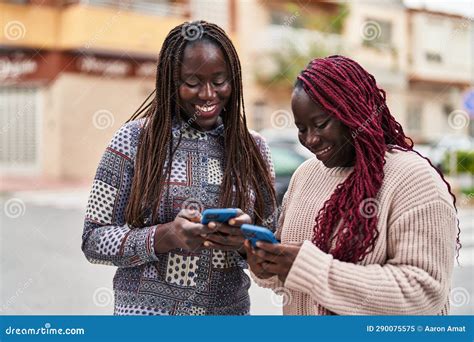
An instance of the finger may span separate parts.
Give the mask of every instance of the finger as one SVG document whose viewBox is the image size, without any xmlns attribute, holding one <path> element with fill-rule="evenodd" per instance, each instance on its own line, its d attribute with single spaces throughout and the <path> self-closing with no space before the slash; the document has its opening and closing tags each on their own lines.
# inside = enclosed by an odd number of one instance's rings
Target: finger
<svg viewBox="0 0 474 342">
<path fill-rule="evenodd" d="M 263 250 L 269 253 L 279 255 L 284 253 L 285 249 L 284 245 L 280 244 L 275 244 L 261 241 L 257 241 L 256 245 L 257 245 L 258 248 Z"/>
<path fill-rule="evenodd" d="M 253 248 L 252 248 L 249 240 L 245 240 L 244 243 L 244 247 L 247 253 L 247 255 L 253 255 Z"/>
<path fill-rule="evenodd" d="M 261 262 L 267 262 L 278 263 L 278 261 L 279 255 L 269 253 L 261 249 L 257 249 L 255 253 L 256 256 L 261 259 Z"/>
<path fill-rule="evenodd" d="M 198 223 L 190 223 L 185 226 L 185 228 L 190 230 L 192 234 L 196 236 L 205 237 L 209 234 L 213 232 L 212 228 L 211 230 L 207 225 L 205 225 Z"/>
<path fill-rule="evenodd" d="M 239 248 L 243 245 L 244 241 L 243 237 L 234 236 L 214 233 L 215 234 L 208 234 L 206 238 L 206 240 L 220 244 L 230 246 L 235 246 Z"/>
<path fill-rule="evenodd" d="M 208 240 L 206 240 L 205 242 L 204 240 L 203 246 L 206 248 L 210 248 L 215 249 L 228 251 L 238 249 L 232 246 L 228 246 L 212 242 Z"/>
<path fill-rule="evenodd" d="M 216 225 L 216 231 L 230 235 L 239 236 L 243 236 L 242 232 L 241 231 L 238 227 L 232 226 L 222 223 Z"/>
<path fill-rule="evenodd" d="M 261 264 L 262 269 L 267 272 L 270 273 L 274 274 L 278 274 L 282 273 L 282 270 L 280 266 L 276 264 L 266 262 Z"/>
<path fill-rule="evenodd" d="M 268 278 L 274 275 L 274 274 L 268 272 L 259 267 L 257 268 L 259 269 L 255 268 L 251 268 L 252 272 L 259 278 L 264 279 Z"/>
<path fill-rule="evenodd" d="M 248 224 L 252 223 L 252 221 L 249 215 L 244 213 L 242 213 L 234 218 L 230 219 L 228 223 L 232 226 L 236 226 L 240 227 L 243 224 Z"/>
<path fill-rule="evenodd" d="M 178 214 L 179 217 L 184 218 L 192 222 L 199 223 L 201 220 L 201 213 L 198 211 L 194 209 L 182 209 Z"/>
</svg>

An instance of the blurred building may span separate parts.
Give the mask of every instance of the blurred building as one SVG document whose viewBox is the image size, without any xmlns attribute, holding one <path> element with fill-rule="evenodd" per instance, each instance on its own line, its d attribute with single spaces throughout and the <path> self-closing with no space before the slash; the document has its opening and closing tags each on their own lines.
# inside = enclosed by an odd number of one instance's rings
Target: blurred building
<svg viewBox="0 0 474 342">
<path fill-rule="evenodd" d="M 452 113 L 463 110 L 462 96 L 473 83 L 472 21 L 462 16 L 408 8 L 399 0 L 338 2 L 310 0 L 298 1 L 270 0 L 183 0 L 133 1 L 129 0 L 47 1 L 8 1 L 0 3 L 0 134 L 0 167 L 3 175 L 41 177 L 57 179 L 88 179 L 93 175 L 100 156 L 115 130 L 135 111 L 154 88 L 156 59 L 163 40 L 171 28 L 187 20 L 204 19 L 217 23 L 229 33 L 237 46 L 243 67 L 244 93 L 250 126 L 256 129 L 291 126 L 290 95 L 295 76 L 312 57 L 340 53 L 354 58 L 370 71 L 387 92 L 389 105 L 394 115 L 416 141 L 425 142 L 436 140 L 446 133 L 468 134 L 468 126 L 455 126 Z"/>
<path fill-rule="evenodd" d="M 239 35 L 245 43 L 246 60 L 250 63 L 245 70 L 249 80 L 246 89 L 252 89 L 251 93 L 247 93 L 247 102 L 251 101 L 254 124 L 257 128 L 272 126 L 278 128 L 293 119 L 283 120 L 284 114 L 290 112 L 289 99 L 296 74 L 302 69 L 310 58 L 338 54 L 344 54 L 356 60 L 375 76 L 379 85 L 387 91 L 388 103 L 392 113 L 401 123 L 408 134 L 418 143 L 433 143 L 446 134 L 465 135 L 474 135 L 473 125 L 463 104 L 464 96 L 474 85 L 474 26 L 472 18 L 422 9 L 409 8 L 400 0 L 337 2 L 331 1 L 266 1 L 251 0 L 240 3 L 239 11 L 244 15 L 238 17 L 241 24 Z"/>
</svg>

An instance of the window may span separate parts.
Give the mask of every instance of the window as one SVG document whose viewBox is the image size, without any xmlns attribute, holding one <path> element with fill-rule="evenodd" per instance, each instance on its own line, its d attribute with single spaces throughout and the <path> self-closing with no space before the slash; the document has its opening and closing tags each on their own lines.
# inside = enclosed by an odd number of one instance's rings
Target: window
<svg viewBox="0 0 474 342">
<path fill-rule="evenodd" d="M 422 105 L 419 103 L 412 103 L 408 105 L 407 112 L 407 117 L 406 121 L 407 125 L 407 130 L 410 132 L 420 132 L 422 128 Z"/>
<path fill-rule="evenodd" d="M 392 44 L 392 24 L 390 21 L 378 20 L 380 19 L 367 18 L 364 23 L 363 30 L 364 30 L 363 39 L 363 43 L 365 46 L 376 47 L 390 47 Z"/>
<path fill-rule="evenodd" d="M 425 57 L 428 62 L 437 63 L 442 63 L 442 58 L 440 54 L 441 53 L 431 52 L 426 52 L 425 55 Z"/>
<path fill-rule="evenodd" d="M 28 88 L 6 87 L 0 89 L 0 166 L 7 171 L 12 170 L 32 170 L 38 166 L 38 160 L 39 148 L 38 144 L 39 138 L 38 92 L 36 88 Z"/>
</svg>

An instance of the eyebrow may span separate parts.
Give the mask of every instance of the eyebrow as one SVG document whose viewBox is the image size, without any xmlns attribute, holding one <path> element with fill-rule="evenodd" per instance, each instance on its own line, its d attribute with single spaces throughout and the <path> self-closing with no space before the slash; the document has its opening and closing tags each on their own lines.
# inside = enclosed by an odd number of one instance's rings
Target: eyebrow
<svg viewBox="0 0 474 342">
<path fill-rule="evenodd" d="M 184 72 L 183 75 L 184 78 L 193 77 L 197 77 L 202 76 L 202 74 L 189 72 L 189 73 Z M 211 76 L 219 76 L 227 73 L 226 69 L 212 74 Z"/>
</svg>

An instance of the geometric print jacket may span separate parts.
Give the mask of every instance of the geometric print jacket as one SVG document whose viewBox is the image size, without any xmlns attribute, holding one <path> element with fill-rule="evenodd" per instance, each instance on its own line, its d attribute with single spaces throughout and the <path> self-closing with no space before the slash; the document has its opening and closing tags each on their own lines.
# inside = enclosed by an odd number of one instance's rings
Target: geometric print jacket
<svg viewBox="0 0 474 342">
<path fill-rule="evenodd" d="M 180 141 L 173 159 L 170 182 L 165 184 L 159 210 L 159 224 L 131 229 L 125 221 L 125 210 L 130 193 L 134 172 L 134 163 L 140 134 L 146 119 L 142 118 L 125 124 L 115 134 L 101 158 L 93 183 L 87 206 L 82 239 L 82 249 L 87 259 L 93 263 L 117 266 L 114 281 L 114 315 L 249 315 L 250 303 L 248 292 L 250 281 L 244 270 L 246 263 L 238 252 L 204 249 L 192 252 L 180 249 L 158 254 L 154 253 L 153 239 L 155 231 L 162 224 L 172 221 L 181 209 L 193 207 L 201 211 L 207 208 L 217 207 L 221 183 L 224 158 L 224 128 L 222 123 L 210 131 L 202 132 L 175 119 L 172 128 L 174 146 Z M 263 156 L 274 179 L 274 172 L 269 147 L 259 134 L 251 132 Z M 265 225 L 274 231 L 276 221 L 275 208 L 269 205 L 265 212 Z M 248 214 L 253 218 L 253 209 Z"/>
</svg>

